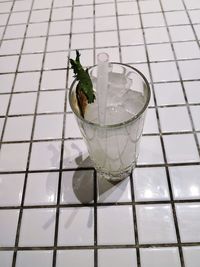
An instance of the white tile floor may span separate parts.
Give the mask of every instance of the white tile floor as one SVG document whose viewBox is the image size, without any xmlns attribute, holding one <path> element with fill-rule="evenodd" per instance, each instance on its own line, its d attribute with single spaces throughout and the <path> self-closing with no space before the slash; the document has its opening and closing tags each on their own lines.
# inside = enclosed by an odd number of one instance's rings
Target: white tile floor
<svg viewBox="0 0 200 267">
<path fill-rule="evenodd" d="M 0 0 L 0 203 L 0 267 L 62 267 L 66 266 L 101 267 L 199 267 L 200 255 L 200 108 L 200 0 L 194 0 L 47 0 Z M 68 89 L 73 79 L 72 71 L 68 69 L 68 57 L 74 57 L 76 48 L 80 49 L 84 66 L 93 66 L 96 62 L 96 57 L 99 52 L 108 52 L 111 61 L 127 63 L 141 71 L 151 84 L 152 96 L 144 127 L 137 166 L 132 176 L 117 184 L 113 184 L 96 175 L 81 134 L 71 110 L 68 99 Z"/>
</svg>

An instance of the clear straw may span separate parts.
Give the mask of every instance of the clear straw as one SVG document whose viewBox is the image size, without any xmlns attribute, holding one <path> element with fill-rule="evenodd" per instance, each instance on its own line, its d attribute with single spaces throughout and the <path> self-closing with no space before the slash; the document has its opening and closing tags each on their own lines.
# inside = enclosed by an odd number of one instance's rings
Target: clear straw
<svg viewBox="0 0 200 267">
<path fill-rule="evenodd" d="M 106 112 L 107 98 L 108 80 L 108 66 L 109 58 L 108 54 L 104 53 L 99 53 L 97 56 L 98 63 L 97 76 L 97 94 L 98 108 L 98 112 L 99 122 L 101 125 L 105 125 L 106 119 Z"/>
</svg>

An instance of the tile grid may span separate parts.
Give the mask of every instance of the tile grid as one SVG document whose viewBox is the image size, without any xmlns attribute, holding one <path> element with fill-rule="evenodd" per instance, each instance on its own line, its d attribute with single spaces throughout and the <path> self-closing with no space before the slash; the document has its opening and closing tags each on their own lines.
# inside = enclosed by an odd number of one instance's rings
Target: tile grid
<svg viewBox="0 0 200 267">
<path fill-rule="evenodd" d="M 170 183 L 170 178 L 168 168 L 168 164 L 166 159 L 166 155 L 163 141 L 161 141 L 162 144 L 163 153 L 165 156 L 165 161 L 163 165 L 164 166 L 166 166 L 166 171 L 167 175 L 170 194 L 170 201 L 163 201 L 165 202 L 157 201 L 155 202 L 156 204 L 167 203 L 171 203 L 173 208 L 176 228 L 178 239 L 178 244 L 181 261 L 182 266 L 185 266 L 184 263 L 181 246 L 186 244 L 181 243 L 180 238 L 176 216 L 175 207 L 175 203 L 180 203 L 178 202 L 184 203 L 189 201 L 187 200 L 183 200 L 179 201 L 173 199 L 172 191 Z M 136 246 L 137 252 L 138 266 L 140 266 L 140 260 L 139 251 L 138 245 L 139 245 L 139 247 L 149 247 L 152 245 L 140 245 L 138 243 L 137 232 L 137 231 L 135 227 L 136 239 L 136 245 L 130 246 L 135 248 Z M 56 231 L 58 231 L 58 227 L 59 209 L 60 206 L 67 207 L 76 207 L 73 205 L 59 205 L 59 195 L 58 193 L 57 206 L 52 206 L 57 208 L 57 222 Z M 192 132 L 194 132 L 196 144 L 199 151 L 199 147 L 198 142 L 194 128 L 194 125 L 190 111 L 189 111 L 191 122 L 192 120 Z M 95 201 L 94 206 L 96 210 L 95 219 L 95 224 L 97 227 L 97 206 L 102 204 L 97 204 Z M 60 169 L 59 176 L 59 188 L 58 192 L 60 191 L 61 181 L 61 176 L 62 172 Z M 149 204 L 155 203 L 153 202 L 136 202 L 136 204 Z M 159 122 L 158 106 L 156 105 L 155 105 L 158 121 Z M 161 129 L 159 125 L 159 135 L 161 136 L 161 140 L 162 140 L 162 135 L 164 135 L 161 130 Z M 56 260 L 56 254 L 54 254 L 53 266 L 55 266 Z M 95 242 L 97 242 L 97 229 L 95 229 Z M 54 243 L 55 247 L 57 243 L 57 235 L 55 235 Z M 14 256 L 13 267 L 15 266 L 16 254 L 15 252 Z M 31 142 L 32 145 L 33 139 L 32 141 L 33 138 L 34 126 L 33 126 Z M 132 193 L 133 203 L 134 203 L 133 188 L 133 182 L 132 184 Z M 22 209 L 29 208 L 33 208 L 33 206 L 29 207 L 23 207 L 23 200 L 22 202 Z M 24 187 L 22 200 L 25 196 L 25 187 Z M 134 218 L 135 226 L 136 227 L 136 217 L 134 214 Z M 63 142 L 62 144 L 61 155 L 63 154 Z M 98 264 L 97 259 L 96 257 L 95 266 L 99 265 Z M 191 202 L 195 202 L 195 201 L 199 202 L 199 199 L 195 200 L 191 200 Z M 131 202 L 125 202 L 124 205 L 131 204 Z M 18 242 L 16 242 L 16 248 L 20 250 L 20 248 L 18 248 Z M 64 126 L 63 129 L 62 140 L 64 137 Z M 27 170 L 26 177 L 31 171 L 28 172 L 28 167 Z M 186 101 L 186 106 L 188 107 L 189 105 L 187 101 Z M 154 99 L 156 104 L 156 98 L 154 94 Z M 146 167 L 151 166 L 153 165 L 145 165 L 145 168 Z M 133 212 L 135 215 L 135 210 L 133 207 Z M 159 244 L 158 243 L 159 248 L 163 246 Z M 169 246 L 174 246 L 174 244 L 169 244 Z M 105 247 L 99 245 L 98 248 Z M 42 249 L 48 249 L 48 247 L 44 248 L 39 248 Z M 186 93 L 184 93 L 186 99 L 187 100 Z M 149 65 L 149 61 L 147 56 L 148 65 Z M 152 84 L 153 84 L 152 78 L 151 76 L 151 80 Z M 182 78 L 181 81 L 183 87 L 183 83 Z M 169 164 L 173 166 L 177 164 Z M 149 66 L 150 74 L 151 75 L 151 71 Z M 61 140 L 59 139 L 51 139 L 54 140 Z M 34 207 L 39 208 L 39 205 Z M 62 164 L 61 163 L 60 168 L 62 168 Z M 47 45 L 47 40 L 48 38 L 47 36 L 46 43 Z M 175 57 L 175 62 L 177 62 L 176 58 Z M 7 118 L 8 116 L 8 111 L 6 117 Z M 138 7 L 139 5 L 139 1 L 137 1 L 138 3 Z M 179 75 L 181 76 L 180 72 L 179 70 Z M 109 203 L 108 203 L 108 205 L 113 205 Z M 200 164 L 198 163 L 192 163 L 195 164 Z M 42 207 L 46 207 L 47 206 L 40 206 Z M 112 244 L 110 247 L 113 248 Z M 23 48 L 23 44 L 22 47 L 21 52 Z M 144 167 L 144 166 L 138 166 L 140 167 Z M 195 243 L 198 245 L 199 245 L 199 243 Z M 162 245 L 165 247 L 166 247 L 166 245 Z M 147 50 L 146 48 L 146 52 L 148 53 Z M 36 113 L 33 115 L 36 116 Z M 187 165 L 187 163 L 185 164 L 182 165 Z M 49 204 L 47 207 L 50 207 Z M 196 244 L 191 244 L 191 245 L 195 245 Z M 162 5 L 161 0 L 160 3 Z M 52 1 L 52 5 L 53 7 L 53 3 Z M 20 60 L 21 59 L 19 59 L 18 64 Z M 30 154 L 29 152 L 29 156 L 30 158 Z M 119 204 L 117 205 L 121 205 L 123 204 Z M 120 246 L 118 247 L 122 247 L 124 246 Z M 166 18 L 165 21 L 166 23 Z M 197 42 L 198 44 L 198 39 Z M 44 59 L 43 62 L 44 64 Z M 11 95 L 12 97 L 12 92 Z M 65 105 L 66 107 L 66 102 Z M 5 130 L 5 125 L 4 128 Z M 3 138 L 3 133 L 2 136 Z M 75 140 L 77 139 L 76 137 Z M 41 140 L 44 141 L 46 140 Z M 4 142 L 7 143 L 9 142 Z M 68 170 L 70 169 L 65 169 Z M 92 248 L 94 247 L 89 247 Z M 96 256 L 97 258 L 97 253 Z"/>
</svg>

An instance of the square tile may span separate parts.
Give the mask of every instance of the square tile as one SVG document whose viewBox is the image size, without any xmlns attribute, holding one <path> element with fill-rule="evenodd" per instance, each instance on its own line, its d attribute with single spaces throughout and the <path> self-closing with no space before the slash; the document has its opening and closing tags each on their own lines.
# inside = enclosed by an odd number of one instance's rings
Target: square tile
<svg viewBox="0 0 200 267">
<path fill-rule="evenodd" d="M 196 9 L 200 8 L 200 3 L 196 0 L 192 0 L 190 1 L 186 0 L 185 3 L 187 8 L 190 9 Z"/>
<path fill-rule="evenodd" d="M 8 39 L 23 38 L 25 33 L 26 27 L 25 23 L 24 25 L 11 25 L 7 26 L 4 37 L 4 39 Z"/>
<path fill-rule="evenodd" d="M 101 18 L 96 18 L 95 23 L 95 30 L 98 31 L 115 30 L 117 30 L 117 22 L 115 17 L 99 17 Z M 92 25 L 92 22 L 90 22 L 91 24 L 89 25 Z"/>
<path fill-rule="evenodd" d="M 23 212 L 21 225 L 19 241 L 19 246 L 52 246 L 54 243 L 54 239 L 56 210 L 52 208 L 47 208 L 45 209 L 25 209 Z M 29 219 L 34 217 L 34 220 Z"/>
<path fill-rule="evenodd" d="M 5 119 L 4 118 L 0 118 L 0 136 L 1 136 L 4 125 L 4 121 Z"/>
<path fill-rule="evenodd" d="M 166 173 L 165 169 L 162 167 L 158 167 L 154 168 L 136 168 L 133 172 L 134 192 L 136 201 L 154 201 L 169 200 L 170 196 L 169 197 L 169 192 L 167 180 Z"/>
<path fill-rule="evenodd" d="M 63 167 L 64 168 L 68 168 L 87 167 L 92 167 L 92 164 L 90 158 L 89 159 L 87 148 L 83 140 L 66 140 L 64 146 Z"/>
<path fill-rule="evenodd" d="M 62 174 L 61 190 L 61 194 L 60 203 L 63 204 L 72 204 L 89 203 L 93 202 L 94 198 L 94 172 L 90 170 L 77 170 L 75 171 L 64 171 Z"/>
<path fill-rule="evenodd" d="M 151 108 L 150 110 L 150 107 L 147 111 L 144 125 L 143 133 L 146 134 L 155 133 L 159 133 L 157 119 L 155 109 Z"/>
<path fill-rule="evenodd" d="M 178 220 L 180 235 L 182 243 L 183 242 L 199 242 L 200 240 L 200 226 L 199 222 L 200 218 L 200 207 L 199 203 L 183 203 L 179 204 L 176 204 L 176 211 Z"/>
<path fill-rule="evenodd" d="M 23 52 L 24 53 L 28 53 L 43 52 L 45 47 L 46 38 L 44 37 L 41 37 L 37 38 L 26 38 L 24 43 Z"/>
<path fill-rule="evenodd" d="M 32 10 L 30 20 L 30 22 L 36 22 L 49 21 L 50 13 L 50 9 L 46 9 L 42 10 Z"/>
<path fill-rule="evenodd" d="M 73 20 L 72 28 L 72 32 L 75 33 L 93 32 L 93 19 L 87 19 L 89 18 L 85 19 Z M 96 31 L 97 29 L 97 24 L 96 26 Z"/>
<path fill-rule="evenodd" d="M 93 35 L 92 33 L 86 33 L 84 34 L 80 34 L 72 35 L 71 44 L 71 48 L 74 49 L 91 48 L 93 48 L 93 42 L 94 44 Z"/>
<path fill-rule="evenodd" d="M 200 166 L 195 165 L 193 166 L 182 166 L 170 167 L 169 170 L 172 187 L 172 188 L 174 199 L 199 199 L 200 197 Z"/>
<path fill-rule="evenodd" d="M 139 150 L 138 165 L 143 164 L 157 164 L 161 163 L 161 165 L 164 161 L 163 157 L 161 144 L 160 139 L 158 136 L 142 136 Z"/>
<path fill-rule="evenodd" d="M 65 127 L 65 138 L 74 138 L 79 137 L 77 138 L 82 138 L 82 134 L 81 133 L 76 119 L 74 115 L 75 114 L 67 114 L 66 118 Z"/>
<path fill-rule="evenodd" d="M 29 140 L 31 139 L 31 135 L 33 122 L 33 116 L 24 116 L 22 117 L 8 117 L 7 120 L 4 134 L 3 141 L 18 141 Z"/>
<path fill-rule="evenodd" d="M 47 8 L 51 8 L 52 2 L 52 0 L 43 0 L 42 2 L 39 0 L 35 0 L 34 2 L 33 9 L 40 9 Z"/>
<path fill-rule="evenodd" d="M 152 266 L 157 267 L 163 266 L 161 267 L 181 267 L 180 259 L 179 256 L 179 252 L 177 248 L 169 247 L 165 248 L 144 248 L 140 249 L 141 261 L 142 266 L 144 267 L 148 267 Z"/>
<path fill-rule="evenodd" d="M 192 128 L 189 115 L 186 107 L 167 107 L 165 108 L 159 108 L 159 115 L 160 119 L 161 127 L 162 132 L 175 132 L 192 131 Z"/>
<path fill-rule="evenodd" d="M 31 154 L 30 163 L 30 167 L 29 165 L 30 170 L 34 170 L 53 169 L 59 169 L 60 163 L 60 156 L 61 142 L 59 141 L 53 141 L 51 142 L 45 142 L 33 143 Z"/>
<path fill-rule="evenodd" d="M 50 35 L 55 35 L 64 34 L 68 34 L 70 33 L 70 29 L 71 25 L 70 21 L 53 21 L 55 22 L 50 22 L 49 36 Z"/>
<path fill-rule="evenodd" d="M 197 36 L 198 40 L 200 40 L 200 25 L 194 25 L 194 29 Z"/>
<path fill-rule="evenodd" d="M 164 18 L 162 13 L 149 13 L 147 14 L 143 14 L 141 15 L 143 23 L 143 27 L 145 28 L 146 27 L 154 27 L 165 26 L 165 23 Z"/>
<path fill-rule="evenodd" d="M 141 14 L 142 13 L 155 12 L 159 12 L 161 11 L 161 7 L 159 1 L 160 0 L 150 0 L 148 1 L 141 1 L 139 2 Z"/>
<path fill-rule="evenodd" d="M 42 173 L 30 173 L 29 172 L 27 181 L 25 197 L 25 202 L 24 200 L 25 205 L 51 205 L 56 204 L 57 200 L 57 196 L 58 180 L 59 173 L 57 172 L 44 173 L 46 172 Z"/>
<path fill-rule="evenodd" d="M 198 71 L 200 67 L 200 60 L 190 60 L 186 61 L 179 61 L 178 64 L 180 69 L 181 75 L 183 80 L 198 79 L 199 79 L 199 71 Z"/>
<path fill-rule="evenodd" d="M 9 111 L 9 115 L 20 114 L 33 114 L 35 110 L 36 101 L 37 95 L 37 93 L 22 93 L 18 94 L 13 94 L 11 101 L 11 103 Z"/>
<path fill-rule="evenodd" d="M 196 42 L 184 42 L 182 43 L 174 43 L 174 47 L 177 59 L 193 59 L 200 58 L 200 51 L 198 46 Z"/>
<path fill-rule="evenodd" d="M 177 26 L 169 27 L 169 29 L 171 36 L 173 42 L 180 41 L 195 40 L 195 37 L 192 29 L 190 25 L 185 25 L 183 26 Z"/>
<path fill-rule="evenodd" d="M 17 1 L 15 2 L 13 7 L 13 11 L 19 11 L 30 10 L 31 6 L 31 1 L 27 1 L 26 0 L 22 1 L 17 2 L 19 1 Z"/>
<path fill-rule="evenodd" d="M 143 34 L 141 29 L 134 29 L 132 30 L 126 30 L 120 31 L 120 37 L 121 45 L 135 45 L 144 44 Z"/>
<path fill-rule="evenodd" d="M 8 94 L 6 95 L 0 95 L 0 114 L 1 116 L 5 116 L 7 111 L 9 101 L 10 95 Z"/>
<path fill-rule="evenodd" d="M 173 52 L 170 44 L 157 44 L 153 45 L 149 45 L 147 46 L 149 58 L 150 61 L 159 61 L 170 60 L 174 60 Z"/>
<path fill-rule="evenodd" d="M 118 44 L 118 36 L 116 31 L 112 31 L 110 32 L 98 32 L 95 34 L 96 38 L 96 46 L 98 47 L 102 47 L 117 46 Z"/>
<path fill-rule="evenodd" d="M 66 91 L 41 91 L 39 96 L 38 107 L 37 112 L 39 113 L 46 112 L 44 113 L 59 112 L 63 112 L 64 110 L 65 92 Z"/>
<path fill-rule="evenodd" d="M 133 221 L 132 206 L 126 205 L 128 206 L 106 206 L 98 207 L 97 211 L 98 227 L 97 231 L 98 235 L 98 244 L 101 245 L 127 244 L 134 244 L 135 242 Z"/>
<path fill-rule="evenodd" d="M 182 2 L 182 0 L 170 1 L 163 0 L 161 1 L 164 11 L 182 10 L 184 10 L 184 6 Z"/>
<path fill-rule="evenodd" d="M 2 26 L 6 25 L 8 20 L 9 14 L 0 14 L 0 25 Z"/>
<path fill-rule="evenodd" d="M 63 119 L 63 115 L 37 115 L 36 118 L 34 134 L 33 138 L 34 140 L 41 139 L 47 139 L 62 138 Z"/>
<path fill-rule="evenodd" d="M 157 103 L 159 105 L 170 105 L 185 104 L 185 101 L 183 91 L 180 83 L 176 82 L 171 83 L 170 81 L 170 83 L 166 83 L 154 84 L 154 89 L 156 97 Z"/>
<path fill-rule="evenodd" d="M 56 70 L 52 71 L 44 71 L 43 74 L 41 84 L 41 88 L 42 90 L 49 89 L 59 89 L 66 88 L 66 70 Z"/>
<path fill-rule="evenodd" d="M 65 35 L 67 36 L 49 36 L 48 38 L 47 47 L 47 51 L 56 51 L 67 50 L 69 45 L 69 35 Z M 67 60 L 65 61 L 67 62 Z M 65 64 L 67 65 L 67 63 Z"/>
<path fill-rule="evenodd" d="M 103 16 L 111 16 L 115 15 L 115 11 L 116 12 L 114 3 L 106 3 L 102 5 L 95 5 L 95 13 L 96 17 Z"/>
<path fill-rule="evenodd" d="M 200 106 L 190 106 L 190 110 L 192 115 L 193 122 L 194 124 L 195 130 L 200 130 L 200 122 L 199 118 L 200 110 Z"/>
<path fill-rule="evenodd" d="M 49 267 L 52 265 L 53 257 L 53 251 L 43 250 L 45 251 L 33 250 L 31 251 L 19 251 L 17 252 L 16 267 L 28 267 L 26 266 L 33 267 L 34 265 L 39 266 L 45 267 Z"/>
<path fill-rule="evenodd" d="M 199 157 L 197 149 L 194 138 L 195 137 L 191 134 L 179 134 L 175 135 L 169 135 L 163 136 L 166 153 L 168 163 L 194 162 L 199 161 Z"/>
<path fill-rule="evenodd" d="M 21 24 L 25 23 L 23 24 L 27 23 L 29 15 L 29 12 L 27 11 L 25 12 L 12 12 L 9 19 L 8 24 Z"/>
<path fill-rule="evenodd" d="M 39 87 L 40 76 L 40 72 L 25 72 L 23 73 L 19 73 L 17 74 L 14 88 L 14 92 L 16 92 L 37 91 Z"/>
<path fill-rule="evenodd" d="M 179 80 L 179 76 L 177 68 L 175 62 L 161 62 L 157 63 L 151 63 L 150 65 L 152 73 L 153 79 L 154 82 L 169 81 L 177 81 Z"/>
<path fill-rule="evenodd" d="M 184 86 L 186 93 L 188 102 L 191 104 L 195 103 L 199 103 L 200 96 L 200 92 L 199 88 L 200 84 L 200 81 L 193 81 L 191 82 L 184 82 Z"/>
<path fill-rule="evenodd" d="M 140 244 L 156 244 L 175 243 L 177 242 L 175 229 L 172 210 L 170 205 L 166 204 L 156 204 L 152 205 L 142 205 L 136 206 L 137 222 L 138 229 L 139 239 Z"/>
<path fill-rule="evenodd" d="M 198 267 L 198 265 L 200 261 L 200 247 L 198 246 L 196 247 L 183 247 L 183 249 L 184 261 L 187 267 Z"/>
<path fill-rule="evenodd" d="M 51 19 L 52 21 L 57 20 L 62 20 L 71 19 L 71 12 L 72 8 L 70 7 L 64 7 L 60 8 L 57 8 L 52 10 L 52 14 Z"/>
<path fill-rule="evenodd" d="M 27 161 L 29 148 L 29 143 L 18 143 L 14 144 L 3 144 L 1 148 L 0 155 L 0 171 L 22 171 L 26 170 Z"/>
<path fill-rule="evenodd" d="M 145 29 L 144 33 L 145 35 L 146 42 L 147 44 L 154 43 L 158 43 L 169 42 L 169 38 L 168 34 L 167 29 L 163 27 L 164 28 L 160 27 L 162 28 L 150 28 Z"/>
<path fill-rule="evenodd" d="M 93 6 L 91 5 L 87 5 L 89 6 L 74 6 L 73 14 L 73 18 L 75 19 L 78 18 L 86 18 L 93 17 Z"/>
<path fill-rule="evenodd" d="M 9 14 L 10 11 L 12 6 L 12 2 L 3 2 L 5 3 L 0 3 L 0 11 L 1 9 L 0 13 L 4 13 L 8 12 Z"/>
<path fill-rule="evenodd" d="M 19 67 L 19 71 L 25 71 L 40 70 L 42 67 L 43 54 L 31 54 L 29 55 L 22 55 L 20 60 Z"/>
<path fill-rule="evenodd" d="M 173 25 L 177 25 L 190 24 L 187 14 L 185 11 L 173 11 L 171 12 L 165 12 L 165 16 L 166 16 L 167 23 L 169 26 Z"/>
<path fill-rule="evenodd" d="M 26 36 L 29 37 L 33 37 L 46 36 L 47 34 L 48 23 L 46 22 L 42 22 L 44 23 L 39 23 L 29 24 L 28 27 Z"/>
<path fill-rule="evenodd" d="M 108 181 L 102 177 L 101 176 L 97 176 L 98 178 L 98 202 L 101 203 L 108 203 L 112 202 L 116 203 L 123 202 L 131 202 L 132 200 L 131 193 L 130 182 L 129 178 L 125 179 L 122 181 L 116 184 L 114 184 Z"/>
<path fill-rule="evenodd" d="M 11 267 L 12 265 L 13 255 L 13 251 L 0 251 L 0 265 L 1 265 L 5 267 Z"/>
<path fill-rule="evenodd" d="M 4 55 L 19 54 L 21 49 L 22 44 L 22 40 L 3 40 L 1 46 L 0 51 L 0 55 Z"/>
<path fill-rule="evenodd" d="M 64 267 L 66 266 L 66 262 L 71 266 L 76 266 L 89 267 L 93 267 L 94 265 L 94 251 L 92 250 L 86 249 L 82 250 L 78 249 L 80 250 L 57 250 L 56 265 L 58 267 Z"/>
<path fill-rule="evenodd" d="M 1 73 L 14 72 L 16 71 L 19 57 L 17 56 L 7 56 L 3 57 L 0 57 L 0 71 Z"/>
<path fill-rule="evenodd" d="M 0 206 L 19 206 L 21 203 L 22 194 L 23 188 L 25 174 L 1 174 L 0 177 Z"/>
<path fill-rule="evenodd" d="M 101 267 L 108 267 L 112 266 L 119 267 L 123 266 L 130 267 L 137 267 L 136 250 L 131 248 L 127 248 L 125 249 L 99 249 L 98 252 L 98 266 Z"/>
<path fill-rule="evenodd" d="M 145 48 L 142 46 L 132 46 L 128 47 L 123 47 L 121 48 L 122 56 L 122 61 L 125 63 L 136 63 L 145 62 L 147 61 L 146 57 Z"/>
<path fill-rule="evenodd" d="M 137 15 L 126 15 L 118 16 L 119 29 L 121 30 L 122 29 L 126 29 L 141 28 L 141 24 L 139 15 L 135 14 Z"/>
<path fill-rule="evenodd" d="M 54 0 L 54 4 L 53 2 L 54 6 L 55 7 L 59 7 L 68 6 L 72 6 L 72 0 L 67 1 L 67 2 L 66 4 L 66 0 Z"/>
<path fill-rule="evenodd" d="M 46 53 L 45 58 L 44 69 L 48 70 L 53 69 L 57 69 L 66 68 L 67 64 L 66 60 L 68 56 L 68 52 L 56 52 L 52 53 Z"/>
<path fill-rule="evenodd" d="M 0 210 L 0 219 L 1 217 L 0 224 L 0 246 L 3 247 L 10 247 L 15 245 L 16 232 L 17 228 L 18 221 L 19 211 L 18 209 L 12 210 L 8 210 L 4 209 L 6 210 Z"/>
<path fill-rule="evenodd" d="M 137 3 L 135 2 L 128 2 L 122 3 L 124 2 L 121 2 L 117 3 L 117 9 L 118 15 L 131 14 L 137 14 L 139 13 Z"/>
<path fill-rule="evenodd" d="M 58 245 L 61 246 L 65 245 L 72 246 L 89 245 L 93 245 L 94 243 L 94 211 L 92 207 L 78 207 L 74 208 L 61 208 L 60 211 L 59 223 L 58 238 Z"/>
</svg>

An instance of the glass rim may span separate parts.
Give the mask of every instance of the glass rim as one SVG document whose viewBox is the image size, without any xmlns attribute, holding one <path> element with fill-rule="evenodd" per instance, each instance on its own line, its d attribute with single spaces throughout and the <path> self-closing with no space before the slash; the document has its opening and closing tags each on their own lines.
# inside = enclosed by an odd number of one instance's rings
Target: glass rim
<svg viewBox="0 0 200 267">
<path fill-rule="evenodd" d="M 147 108 L 150 101 L 151 93 L 150 86 L 148 81 L 144 75 L 144 74 L 134 67 L 131 66 L 127 64 L 116 62 L 109 62 L 109 64 L 121 65 L 132 69 L 140 75 L 147 87 L 147 98 L 143 107 L 139 112 L 129 119 L 119 123 L 113 124 L 108 124 L 102 125 L 98 123 L 93 122 L 86 119 L 79 114 L 74 107 L 74 106 L 72 103 L 72 93 L 75 82 L 76 84 L 77 79 L 74 79 L 69 89 L 69 102 L 72 110 L 75 115 L 82 121 L 86 123 L 95 127 L 102 128 L 117 128 L 125 125 L 137 120 L 139 118 L 140 118 Z M 97 65 L 94 65 L 88 68 L 88 70 L 90 70 L 95 67 L 97 67 Z"/>
</svg>

